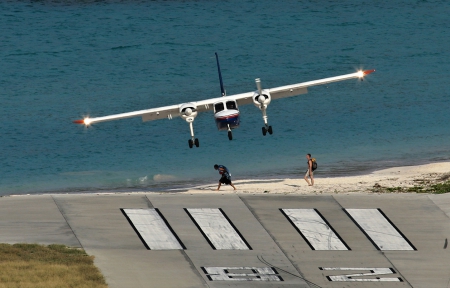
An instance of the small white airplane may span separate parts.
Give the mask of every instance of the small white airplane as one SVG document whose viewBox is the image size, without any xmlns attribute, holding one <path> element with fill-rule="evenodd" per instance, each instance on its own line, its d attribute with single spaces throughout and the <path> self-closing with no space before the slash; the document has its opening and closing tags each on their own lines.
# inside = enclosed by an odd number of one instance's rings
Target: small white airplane
<svg viewBox="0 0 450 288">
<path fill-rule="evenodd" d="M 223 84 L 219 62 L 217 53 L 215 52 L 219 76 L 222 97 L 156 108 L 106 116 L 93 118 L 88 117 L 80 120 L 73 121 L 74 123 L 81 124 L 88 126 L 95 123 L 126 118 L 140 116 L 144 122 L 165 118 L 170 119 L 180 116 L 189 124 L 191 137 L 188 141 L 190 149 L 194 146 L 199 147 L 199 141 L 194 135 L 193 123 L 198 113 L 213 110 L 216 123 L 218 130 L 227 130 L 229 140 L 232 140 L 232 129 L 238 128 L 240 124 L 240 115 L 239 106 L 253 103 L 258 108 L 262 111 L 262 115 L 264 123 L 262 130 L 262 135 L 273 134 L 272 126 L 268 125 L 267 108 L 271 101 L 277 99 L 285 98 L 307 93 L 307 87 L 319 85 L 356 78 L 360 79 L 376 70 L 372 70 L 358 71 L 354 73 L 295 84 L 262 90 L 260 78 L 255 79 L 257 90 L 245 93 L 227 96 Z"/>
</svg>

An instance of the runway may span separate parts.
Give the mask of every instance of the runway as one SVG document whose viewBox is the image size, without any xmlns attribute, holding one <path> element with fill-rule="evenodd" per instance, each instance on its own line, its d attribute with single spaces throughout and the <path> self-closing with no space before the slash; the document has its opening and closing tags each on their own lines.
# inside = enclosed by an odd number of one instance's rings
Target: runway
<svg viewBox="0 0 450 288">
<path fill-rule="evenodd" d="M 106 278 L 109 287 L 347 287 L 450 287 L 450 252 L 447 246 L 450 235 L 450 195 L 392 194 L 304 196 L 295 195 L 203 194 L 148 193 L 144 194 L 97 194 L 13 196 L 0 198 L 0 243 L 30 243 L 51 244 L 55 243 L 84 248 L 88 254 L 95 256 L 95 262 Z"/>
</svg>

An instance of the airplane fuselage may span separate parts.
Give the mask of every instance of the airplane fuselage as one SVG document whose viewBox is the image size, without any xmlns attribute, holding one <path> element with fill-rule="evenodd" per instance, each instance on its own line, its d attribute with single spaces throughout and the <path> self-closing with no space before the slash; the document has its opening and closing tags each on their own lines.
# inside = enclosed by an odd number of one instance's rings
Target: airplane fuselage
<svg viewBox="0 0 450 288">
<path fill-rule="evenodd" d="M 214 103 L 214 114 L 216 125 L 219 130 L 228 130 L 234 129 L 239 127 L 240 121 L 240 113 L 236 101 L 230 100 L 226 101 L 222 101 Z"/>
<path fill-rule="evenodd" d="M 238 128 L 240 123 L 240 112 L 237 110 L 225 110 L 227 111 L 222 111 L 217 113 L 214 115 L 216 124 L 219 131 L 220 130 L 225 130 Z"/>
</svg>

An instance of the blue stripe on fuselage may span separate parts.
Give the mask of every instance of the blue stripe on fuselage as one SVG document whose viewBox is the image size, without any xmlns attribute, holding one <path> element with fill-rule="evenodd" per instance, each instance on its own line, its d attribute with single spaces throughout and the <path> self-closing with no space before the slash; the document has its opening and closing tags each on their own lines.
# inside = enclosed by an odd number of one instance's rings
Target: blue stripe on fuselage
<svg viewBox="0 0 450 288">
<path fill-rule="evenodd" d="M 220 117 L 215 118 L 215 120 L 218 130 L 227 130 L 229 125 L 231 129 L 233 129 L 239 127 L 240 121 L 240 119 L 239 114 L 234 114 L 232 115 Z"/>
</svg>

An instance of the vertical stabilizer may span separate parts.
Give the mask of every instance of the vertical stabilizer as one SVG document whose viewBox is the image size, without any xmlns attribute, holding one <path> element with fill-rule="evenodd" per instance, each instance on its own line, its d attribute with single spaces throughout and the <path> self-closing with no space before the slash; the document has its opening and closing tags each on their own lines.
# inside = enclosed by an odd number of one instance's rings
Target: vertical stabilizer
<svg viewBox="0 0 450 288">
<path fill-rule="evenodd" d="M 218 70 L 219 77 L 221 90 L 221 94 L 222 96 L 226 96 L 226 94 L 223 83 L 221 72 L 218 56 L 217 52 L 215 53 L 216 59 Z"/>
</svg>

